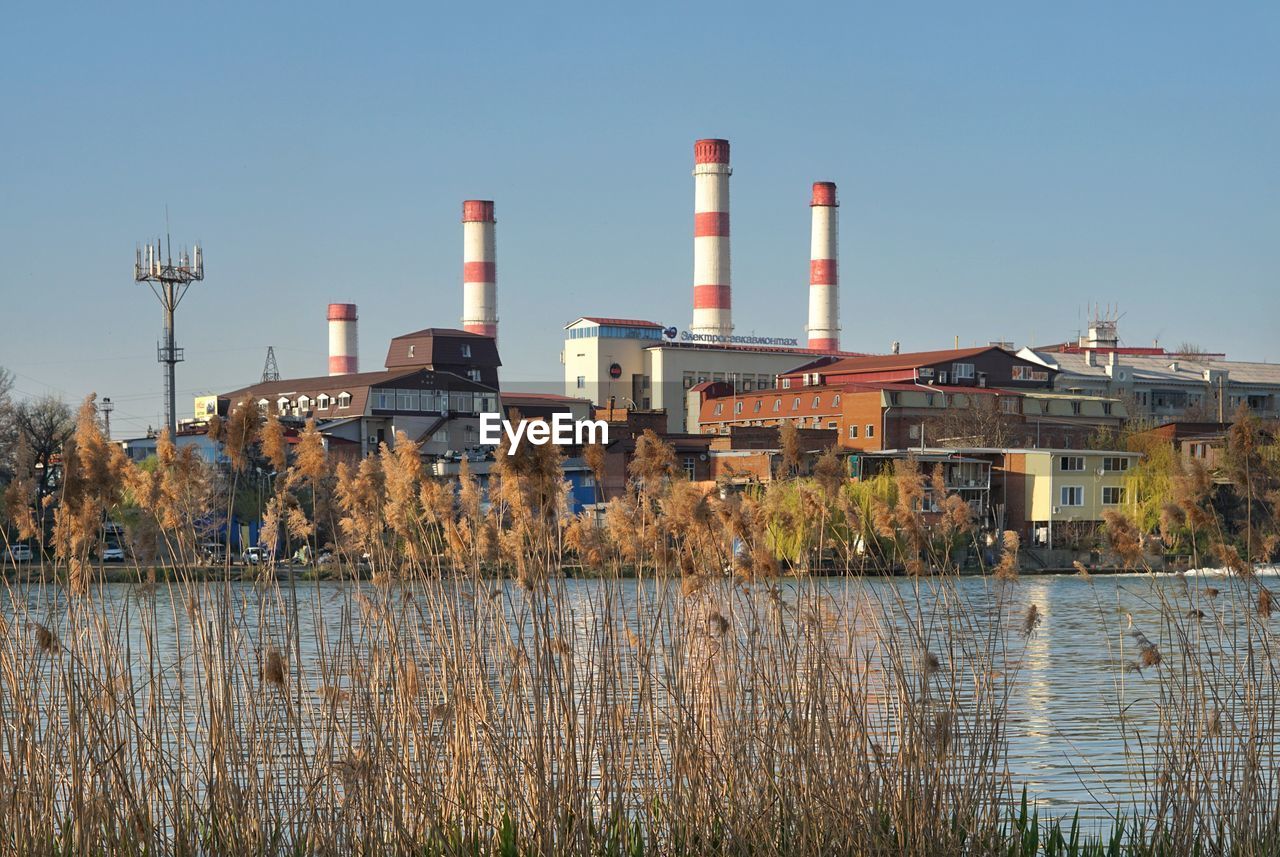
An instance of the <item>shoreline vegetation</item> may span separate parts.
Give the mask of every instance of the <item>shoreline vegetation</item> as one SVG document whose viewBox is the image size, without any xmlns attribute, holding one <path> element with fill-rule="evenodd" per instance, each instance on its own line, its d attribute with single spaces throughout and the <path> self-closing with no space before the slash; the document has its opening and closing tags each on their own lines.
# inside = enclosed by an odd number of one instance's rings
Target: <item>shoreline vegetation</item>
<svg viewBox="0 0 1280 857">
<path fill-rule="evenodd" d="M 12 854 L 672 854 L 1139 855 L 1280 853 L 1280 797 L 1274 595 L 1254 569 L 1278 549 L 1276 450 L 1246 418 L 1237 418 L 1227 462 L 1233 497 L 1225 501 L 1206 473 L 1151 453 L 1135 476 L 1145 491 L 1135 516 L 1108 515 L 1105 549 L 1131 571 L 1151 572 L 1143 545 L 1157 532 L 1167 549 L 1230 570 L 1212 585 L 1151 587 L 1160 620 L 1140 628 L 1097 594 L 1088 565 L 1075 568 L 1095 603 L 1114 669 L 1098 676 L 1099 706 L 1113 714 L 1135 787 L 1133 800 L 1045 818 L 1008 767 L 1009 701 L 1043 613 L 1017 599 L 1022 564 L 1017 534 L 1005 533 L 977 596 L 958 587 L 957 551 L 979 544 L 968 506 L 934 474 L 906 460 L 891 477 L 850 484 L 833 453 L 751 493 L 710 496 L 679 477 L 671 448 L 649 433 L 638 440 L 629 495 L 610 502 L 600 519 L 568 517 L 557 449 L 530 445 L 497 457 L 487 499 L 465 468 L 456 484 L 429 479 L 408 438 L 355 465 L 330 462 L 313 423 L 290 451 L 277 420 L 246 406 L 210 428 L 231 463 L 219 474 L 162 436 L 155 461 L 135 465 L 102 437 L 92 397 L 81 410 L 56 493 L 39 497 L 33 474 L 20 468 L 4 494 L 5 527 L 53 557 L 5 589 L 0 615 L 0 851 Z M 197 566 L 199 547 L 231 516 L 255 459 L 276 473 L 265 506 L 265 550 L 339 545 L 337 604 L 322 605 L 316 584 L 270 561 L 252 569 L 251 587 L 161 570 Z M 123 522 L 133 557 L 134 596 L 112 601 L 94 554 L 106 519 Z M 905 574 L 901 587 L 862 586 L 856 567 L 866 555 Z M 815 556 L 841 559 L 850 584 L 832 592 L 814 583 Z M 1155 696 L 1150 729 L 1138 730 L 1131 686 L 1141 681 Z M 584 598 L 569 599 L 564 568 L 588 568 L 596 582 Z M 599 470 L 603 456 L 588 447 L 587 464 Z M 368 580 L 349 574 L 367 556 Z"/>
</svg>

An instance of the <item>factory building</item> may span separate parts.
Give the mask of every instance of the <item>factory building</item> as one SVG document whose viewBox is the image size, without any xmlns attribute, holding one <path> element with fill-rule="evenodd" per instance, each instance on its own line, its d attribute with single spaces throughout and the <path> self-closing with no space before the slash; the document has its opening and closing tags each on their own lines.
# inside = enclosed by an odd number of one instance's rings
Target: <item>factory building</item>
<svg viewBox="0 0 1280 857">
<path fill-rule="evenodd" d="M 1115 318 L 1105 318 L 1092 320 L 1087 333 L 1073 342 L 1024 348 L 1018 355 L 1054 373 L 1055 388 L 1068 392 L 1123 398 L 1130 405 L 1130 417 L 1155 425 L 1172 421 L 1225 422 L 1243 405 L 1263 420 L 1280 418 L 1280 364 L 1228 360 L 1224 354 L 1170 352 L 1158 347 L 1121 346 Z"/>
<path fill-rule="evenodd" d="M 346 443 L 362 457 L 376 450 L 381 442 L 393 445 L 398 431 L 420 444 L 422 455 L 438 457 L 479 447 L 479 414 L 499 412 L 500 405 L 497 378 L 498 355 L 493 339 L 459 330 L 430 328 L 392 339 L 384 371 L 261 382 L 217 396 L 216 411 L 225 417 L 241 402 L 248 402 L 287 421 L 316 420 L 318 429 L 329 439 Z"/>
<path fill-rule="evenodd" d="M 798 428 L 835 430 L 843 447 L 864 450 L 891 450 L 937 443 L 989 442 L 993 439 L 1035 447 L 1055 445 L 1078 448 L 1100 429 L 1119 429 L 1127 414 L 1119 399 L 1053 391 L 1053 372 L 995 345 L 985 347 L 818 360 L 783 373 L 776 388 L 744 392 L 723 383 L 698 384 L 689 392 L 690 412 L 698 421 L 690 430 L 706 433 L 726 433 L 733 427 L 794 425 Z"/>
<path fill-rule="evenodd" d="M 667 432 L 696 431 L 696 410 L 691 416 L 685 399 L 690 388 L 708 381 L 726 382 L 741 392 L 774 387 L 778 376 L 814 359 L 821 353 L 793 346 L 780 346 L 678 341 L 675 330 L 647 320 L 584 316 L 567 325 L 563 354 L 566 395 L 587 398 L 599 405 L 642 410 L 665 409 Z"/>
<path fill-rule="evenodd" d="M 741 393 L 773 387 L 778 376 L 816 359 L 855 356 L 839 350 L 838 291 L 838 231 L 836 185 L 831 182 L 814 182 L 810 199 L 811 236 L 807 347 L 797 338 L 733 334 L 730 240 L 729 141 L 722 139 L 700 139 L 694 143 L 694 257 L 692 321 L 686 331 L 641 319 L 585 315 L 567 324 L 562 360 L 565 374 L 565 395 L 588 398 L 600 407 L 665 411 L 667 433 L 696 432 L 698 408 L 689 409 L 688 390 L 705 382 L 725 382 Z"/>
</svg>

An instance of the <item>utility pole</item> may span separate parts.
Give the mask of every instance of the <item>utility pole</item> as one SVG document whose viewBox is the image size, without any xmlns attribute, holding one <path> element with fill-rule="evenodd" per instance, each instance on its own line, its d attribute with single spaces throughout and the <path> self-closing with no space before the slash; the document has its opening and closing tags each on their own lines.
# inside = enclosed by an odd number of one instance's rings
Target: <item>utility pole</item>
<svg viewBox="0 0 1280 857">
<path fill-rule="evenodd" d="M 114 409 L 114 405 L 109 397 L 105 397 L 100 401 L 99 410 L 102 415 L 104 424 L 104 432 L 107 440 L 109 443 L 111 439 L 110 416 Z"/>
<path fill-rule="evenodd" d="M 171 435 L 176 435 L 177 424 L 176 411 L 176 363 L 184 361 L 183 349 L 176 347 L 174 324 L 176 310 L 190 285 L 204 279 L 202 250 L 198 242 L 190 254 L 184 248 L 175 262 L 172 256 L 171 242 L 167 236 L 163 248 L 159 239 L 155 243 L 136 248 L 134 282 L 146 282 L 162 305 L 164 319 L 162 340 L 157 347 L 157 361 L 165 365 L 165 391 L 166 425 Z"/>
</svg>

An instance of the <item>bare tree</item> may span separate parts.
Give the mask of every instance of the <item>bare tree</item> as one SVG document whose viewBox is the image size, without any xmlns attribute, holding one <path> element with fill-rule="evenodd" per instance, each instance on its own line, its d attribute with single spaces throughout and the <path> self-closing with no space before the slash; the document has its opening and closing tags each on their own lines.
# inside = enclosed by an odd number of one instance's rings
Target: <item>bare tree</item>
<svg viewBox="0 0 1280 857">
<path fill-rule="evenodd" d="M 932 423 L 930 443 L 943 446 L 968 446 L 1002 448 L 1012 446 L 1023 441 L 1028 430 L 1018 415 L 1002 410 L 998 395 L 969 394 L 964 407 L 949 406 L 938 420 Z"/>
<path fill-rule="evenodd" d="M 0 485 L 6 484 L 13 478 L 15 458 L 19 438 L 14 413 L 15 406 L 12 399 L 13 385 L 12 373 L 0 366 Z"/>
<path fill-rule="evenodd" d="M 52 493 L 54 486 L 55 462 L 64 444 L 74 431 L 75 423 L 71 408 L 57 396 L 47 395 L 37 399 L 24 401 L 16 405 L 13 410 L 13 417 L 20 440 L 27 444 L 36 466 L 37 502 Z"/>
</svg>

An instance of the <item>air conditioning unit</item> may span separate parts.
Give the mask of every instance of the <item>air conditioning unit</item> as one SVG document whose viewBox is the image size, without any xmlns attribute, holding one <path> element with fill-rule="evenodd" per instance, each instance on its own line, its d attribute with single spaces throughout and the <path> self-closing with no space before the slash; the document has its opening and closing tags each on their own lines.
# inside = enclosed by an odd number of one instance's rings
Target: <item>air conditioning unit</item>
<svg viewBox="0 0 1280 857">
<path fill-rule="evenodd" d="M 1061 510 L 1059 506 L 1053 506 L 1052 509 L 1052 513 L 1055 515 L 1059 514 Z"/>
<path fill-rule="evenodd" d="M 1098 476 L 1103 476 L 1106 472 L 1105 467 L 1099 466 L 1096 471 Z"/>
</svg>

